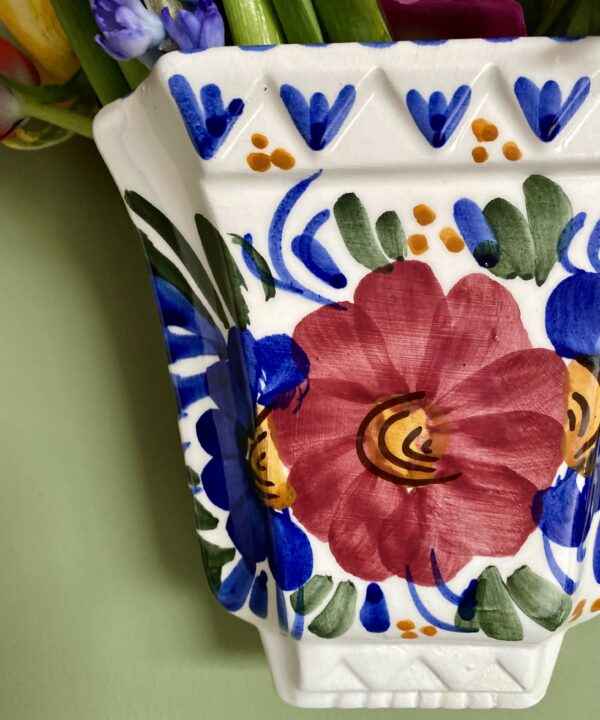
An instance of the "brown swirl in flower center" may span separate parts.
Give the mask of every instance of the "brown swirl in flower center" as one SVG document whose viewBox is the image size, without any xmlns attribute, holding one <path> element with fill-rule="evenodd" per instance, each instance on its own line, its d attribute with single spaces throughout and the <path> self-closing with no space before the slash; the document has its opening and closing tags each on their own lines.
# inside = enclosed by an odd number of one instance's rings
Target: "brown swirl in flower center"
<svg viewBox="0 0 600 720">
<path fill-rule="evenodd" d="M 372 473 L 395 484 L 417 487 L 433 483 L 443 483 L 458 478 L 460 473 L 440 477 L 436 476 L 436 466 L 447 446 L 449 432 L 447 419 L 440 409 L 426 399 L 425 392 L 388 396 L 379 400 L 362 421 L 356 437 L 356 449 L 362 464 Z"/>
</svg>

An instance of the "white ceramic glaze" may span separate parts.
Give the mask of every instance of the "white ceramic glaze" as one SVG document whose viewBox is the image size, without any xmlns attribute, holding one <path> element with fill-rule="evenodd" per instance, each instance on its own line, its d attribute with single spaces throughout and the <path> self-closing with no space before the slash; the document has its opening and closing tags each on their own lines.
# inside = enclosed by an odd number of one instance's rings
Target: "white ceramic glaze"
<svg viewBox="0 0 600 720">
<path fill-rule="evenodd" d="M 598 393 L 600 224 L 598 164 L 600 40 L 524 39 L 504 42 L 454 41 L 443 44 L 284 46 L 268 49 L 223 48 L 196 54 L 168 53 L 136 92 L 101 111 L 94 128 L 98 145 L 144 236 L 180 406 L 180 427 L 209 581 L 222 605 L 259 627 L 278 691 L 287 702 L 310 707 L 526 707 L 542 699 L 566 628 L 600 611 L 600 551 L 597 536 L 596 440 L 600 414 Z M 229 381 L 247 390 L 249 401 L 227 389 Z"/>
</svg>

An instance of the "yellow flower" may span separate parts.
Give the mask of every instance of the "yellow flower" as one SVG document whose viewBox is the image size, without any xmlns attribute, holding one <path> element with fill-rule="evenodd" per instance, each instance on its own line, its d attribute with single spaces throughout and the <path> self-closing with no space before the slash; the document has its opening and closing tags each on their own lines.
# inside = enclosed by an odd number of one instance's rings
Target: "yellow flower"
<svg viewBox="0 0 600 720">
<path fill-rule="evenodd" d="M 0 20 L 15 38 L 31 56 L 40 69 L 43 80 L 47 82 L 64 83 L 75 73 L 79 65 L 77 58 L 56 17 L 50 0 L 0 0 Z"/>
</svg>

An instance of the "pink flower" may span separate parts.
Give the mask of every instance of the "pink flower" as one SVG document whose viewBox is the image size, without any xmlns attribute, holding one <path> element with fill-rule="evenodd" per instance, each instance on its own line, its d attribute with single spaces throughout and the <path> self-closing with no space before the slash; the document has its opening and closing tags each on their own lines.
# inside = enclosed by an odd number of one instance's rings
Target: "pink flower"
<svg viewBox="0 0 600 720">
<path fill-rule="evenodd" d="M 397 40 L 426 40 L 452 38 L 503 38 L 523 36 L 527 34 L 522 5 L 516 0 L 380 0 L 381 7 L 386 16 L 392 37 Z"/>
</svg>

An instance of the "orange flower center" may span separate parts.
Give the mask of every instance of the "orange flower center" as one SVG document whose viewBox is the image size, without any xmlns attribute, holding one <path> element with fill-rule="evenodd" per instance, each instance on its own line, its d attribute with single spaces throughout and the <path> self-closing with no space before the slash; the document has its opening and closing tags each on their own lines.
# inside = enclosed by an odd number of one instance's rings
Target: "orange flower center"
<svg viewBox="0 0 600 720">
<path fill-rule="evenodd" d="M 447 482 L 457 478 L 461 473 L 442 477 L 436 477 L 436 467 L 448 444 L 449 431 L 447 418 L 437 406 L 427 400 L 423 392 L 387 396 L 379 400 L 365 417 L 358 430 L 356 441 L 357 453 L 363 465 L 375 475 L 399 485 L 418 487 L 433 483 Z"/>
</svg>

